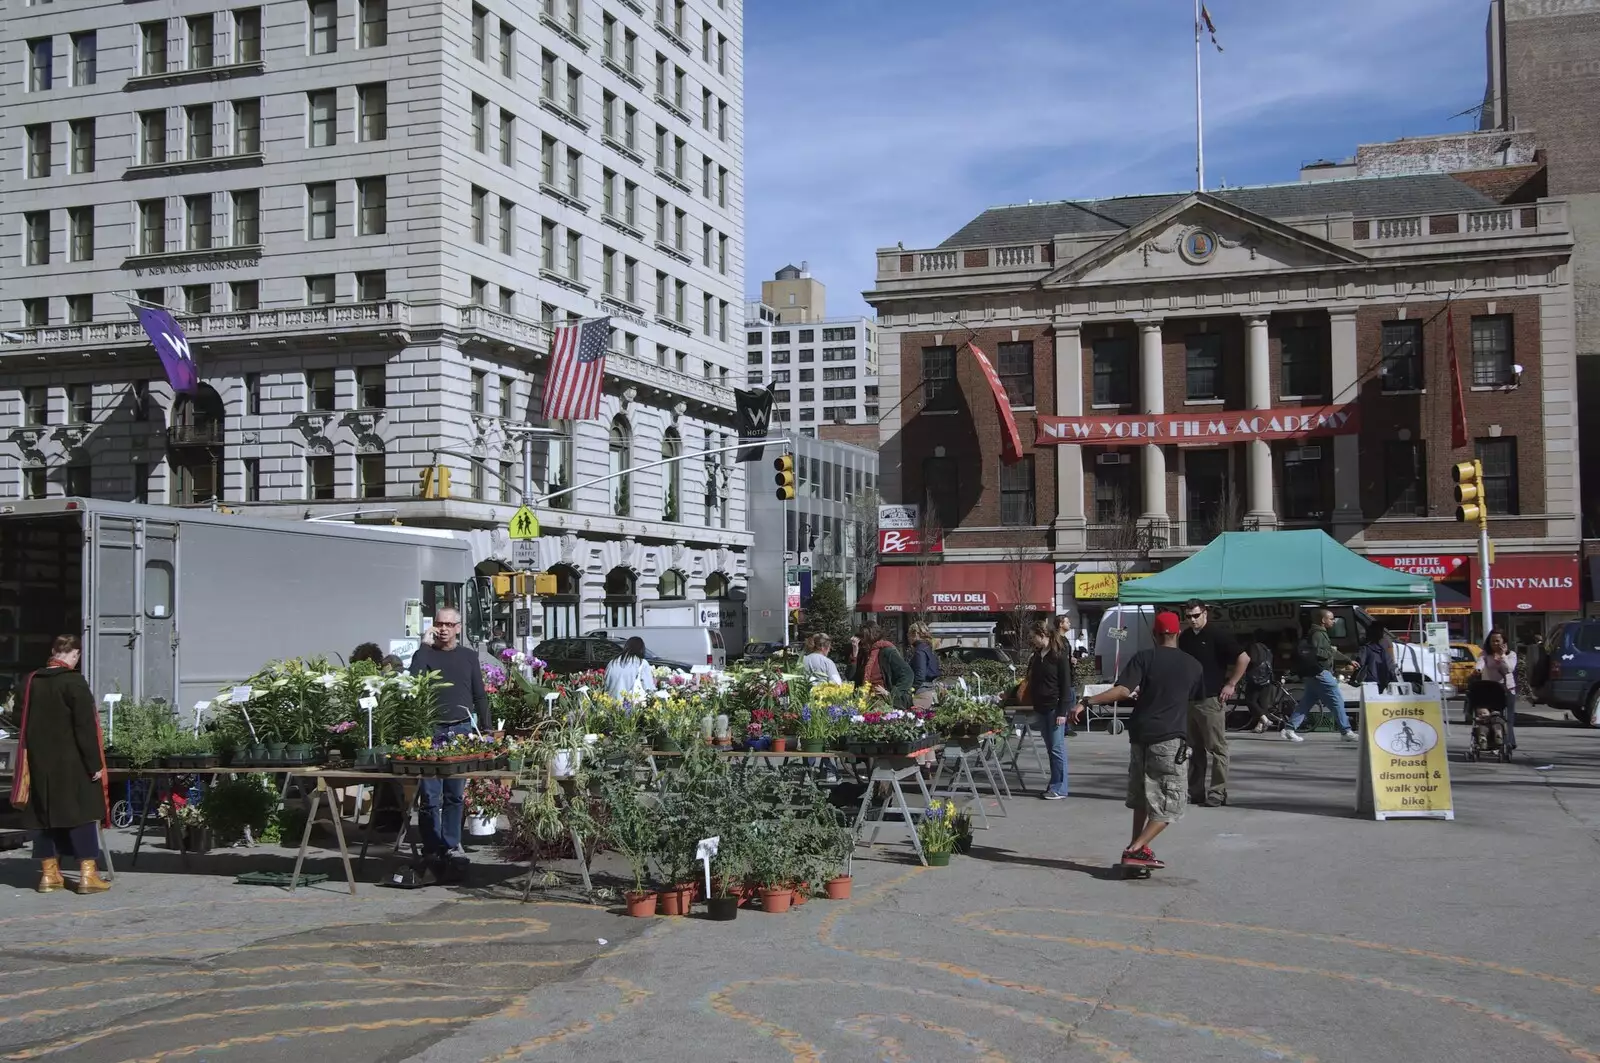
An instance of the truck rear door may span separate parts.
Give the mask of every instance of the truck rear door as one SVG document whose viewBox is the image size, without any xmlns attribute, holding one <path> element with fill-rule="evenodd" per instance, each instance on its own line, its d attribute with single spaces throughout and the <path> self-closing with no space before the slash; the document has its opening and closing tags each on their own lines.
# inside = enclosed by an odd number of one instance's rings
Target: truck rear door
<svg viewBox="0 0 1600 1063">
<path fill-rule="evenodd" d="M 173 522 L 91 513 L 89 564 L 85 568 L 85 599 L 91 603 L 87 618 L 91 650 L 91 680 L 97 695 L 119 690 L 131 699 L 159 698 L 171 702 L 175 696 L 177 629 L 175 616 L 178 526 Z"/>
</svg>

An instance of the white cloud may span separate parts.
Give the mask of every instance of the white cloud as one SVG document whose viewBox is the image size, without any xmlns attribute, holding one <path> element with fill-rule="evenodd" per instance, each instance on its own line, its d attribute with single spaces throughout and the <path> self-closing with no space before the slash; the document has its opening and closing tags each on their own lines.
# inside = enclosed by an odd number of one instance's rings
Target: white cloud
<svg viewBox="0 0 1600 1063">
<path fill-rule="evenodd" d="M 884 2 L 844 33 L 836 23 L 818 36 L 765 24 L 753 10 L 746 23 L 746 178 L 748 291 L 785 262 L 805 260 L 830 289 L 831 314 L 861 310 L 859 292 L 872 284 L 876 248 L 903 241 L 909 248 L 937 243 L 985 208 L 999 203 L 1176 190 L 1193 181 L 1193 39 L 1187 12 L 1173 17 L 1171 3 L 1114 1 L 1118 16 L 1089 23 L 1062 15 L 1063 4 L 1009 1 L 983 10 L 922 2 L 913 20 L 890 18 L 910 5 Z M 1220 0 L 1211 6 L 1226 52 L 1204 45 L 1209 172 L 1234 182 L 1290 178 L 1302 159 L 1286 157 L 1281 137 L 1252 138 L 1251 128 L 1309 127 L 1349 138 L 1314 149 L 1328 157 L 1350 153 L 1357 141 L 1387 138 L 1396 114 L 1438 111 L 1434 132 L 1482 91 L 1482 12 L 1468 13 L 1460 0 L 1346 0 L 1336 5 Z M 811 17 L 825 24 L 830 4 L 819 2 Z M 1177 24 L 1159 35 L 1151 26 L 1171 17 Z"/>
</svg>

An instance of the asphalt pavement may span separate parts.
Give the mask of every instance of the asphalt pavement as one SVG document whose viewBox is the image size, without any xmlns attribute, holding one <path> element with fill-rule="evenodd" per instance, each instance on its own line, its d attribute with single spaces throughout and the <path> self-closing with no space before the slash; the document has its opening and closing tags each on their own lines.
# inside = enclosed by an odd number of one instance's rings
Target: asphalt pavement
<svg viewBox="0 0 1600 1063">
<path fill-rule="evenodd" d="M 1590 900 L 1600 862 L 1600 732 L 1533 721 L 1519 727 L 1522 756 L 1514 764 L 1452 762 L 1456 821 L 1371 822 L 1353 818 L 1357 750 L 1324 733 L 1292 745 L 1272 735 L 1234 735 L 1229 807 L 1191 810 L 1156 846 L 1170 867 L 1143 881 L 1122 881 L 1108 866 L 1127 839 L 1123 739 L 1099 734 L 1070 740 L 1072 799 L 1052 803 L 1019 796 L 947 869 L 917 867 L 899 842 L 861 850 L 851 902 L 813 901 L 785 916 L 743 911 L 733 924 L 691 919 L 630 920 L 557 884 L 520 904 L 521 873 L 481 853 L 474 887 L 403 892 L 364 886 L 353 899 L 338 882 L 296 893 L 232 884 L 234 870 L 287 861 L 286 851 L 240 850 L 195 859 L 186 873 L 174 853 L 150 852 L 104 896 L 34 895 L 25 852 L 0 856 L 0 1058 L 101 1063 L 140 1060 L 508 1061 L 1099 1060 L 1482 1061 L 1600 1061 L 1600 972 Z"/>
</svg>

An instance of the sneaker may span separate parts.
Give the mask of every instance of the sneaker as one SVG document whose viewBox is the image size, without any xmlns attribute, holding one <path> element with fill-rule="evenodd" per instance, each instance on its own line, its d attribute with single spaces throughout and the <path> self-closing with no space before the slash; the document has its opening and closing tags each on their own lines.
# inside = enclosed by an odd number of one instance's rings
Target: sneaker
<svg viewBox="0 0 1600 1063">
<path fill-rule="evenodd" d="M 1056 801 L 1065 799 L 1067 795 L 1062 794 L 1047 790 L 1041 795 L 1041 799 L 1048 801 Z"/>
<path fill-rule="evenodd" d="M 1353 730 L 1346 730 L 1341 733 L 1341 739 L 1346 742 L 1354 743 L 1360 740 L 1357 735 Z"/>
<path fill-rule="evenodd" d="M 1125 850 L 1121 856 L 1124 863 L 1159 869 L 1165 867 L 1164 863 L 1158 859 L 1150 847 L 1146 846 L 1138 850 Z"/>
<path fill-rule="evenodd" d="M 1281 736 L 1286 740 L 1293 742 L 1303 742 L 1304 738 L 1298 734 L 1295 730 L 1289 727 L 1284 727 L 1280 732 Z"/>
</svg>

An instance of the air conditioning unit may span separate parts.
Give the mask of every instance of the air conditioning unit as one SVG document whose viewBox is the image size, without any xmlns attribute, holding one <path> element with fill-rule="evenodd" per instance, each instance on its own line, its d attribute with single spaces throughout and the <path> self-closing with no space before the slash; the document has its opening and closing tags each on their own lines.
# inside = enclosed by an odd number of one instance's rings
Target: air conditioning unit
<svg viewBox="0 0 1600 1063">
<path fill-rule="evenodd" d="M 1131 464 L 1131 455 L 1120 452 L 1112 451 L 1097 455 L 1096 465 L 1111 466 Z"/>
<path fill-rule="evenodd" d="M 1321 460 L 1321 448 L 1317 445 L 1290 450 L 1285 452 L 1285 461 L 1289 463 L 1299 463 L 1317 461 Z"/>
</svg>

